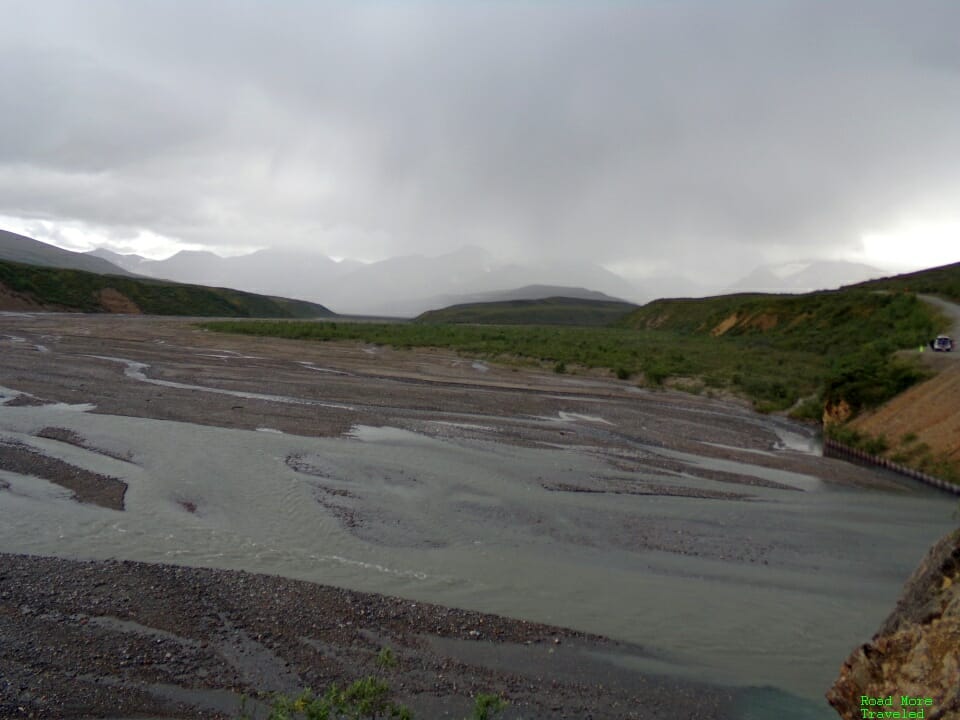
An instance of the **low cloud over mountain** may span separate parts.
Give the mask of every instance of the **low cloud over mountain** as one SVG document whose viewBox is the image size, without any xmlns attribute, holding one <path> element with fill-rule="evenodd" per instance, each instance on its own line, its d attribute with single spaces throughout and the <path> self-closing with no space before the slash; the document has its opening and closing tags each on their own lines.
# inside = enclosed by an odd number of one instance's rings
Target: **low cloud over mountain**
<svg viewBox="0 0 960 720">
<path fill-rule="evenodd" d="M 101 250 L 93 252 L 140 274 L 173 280 L 229 287 L 260 293 L 279 295 L 321 302 L 341 313 L 410 316 L 448 304 L 449 297 L 511 290 L 533 284 L 588 288 L 615 297 L 633 301 L 641 297 L 642 291 L 619 276 L 595 264 L 548 261 L 535 266 L 501 262 L 488 252 L 471 246 L 437 256 L 407 255 L 367 264 L 351 261 L 337 262 L 322 254 L 279 250 L 265 250 L 239 257 L 224 258 L 209 252 L 183 251 L 163 261 L 153 261 L 130 255 L 122 256 Z"/>
</svg>

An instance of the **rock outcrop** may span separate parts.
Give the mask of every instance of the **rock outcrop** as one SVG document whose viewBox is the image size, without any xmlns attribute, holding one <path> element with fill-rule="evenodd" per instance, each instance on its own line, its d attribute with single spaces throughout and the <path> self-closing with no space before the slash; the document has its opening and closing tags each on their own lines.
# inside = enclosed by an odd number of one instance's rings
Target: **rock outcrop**
<svg viewBox="0 0 960 720">
<path fill-rule="evenodd" d="M 931 706 L 924 708 L 924 718 L 938 720 L 960 719 L 960 529 L 940 540 L 929 552 L 907 583 L 895 609 L 870 642 L 855 650 L 842 666 L 839 678 L 827 694 L 827 699 L 843 719 L 863 718 L 862 697 L 893 698 L 892 707 L 870 707 L 871 710 L 898 711 L 901 696 L 932 698 Z"/>
<path fill-rule="evenodd" d="M 822 422 L 825 428 L 831 425 L 841 424 L 847 421 L 853 413 L 852 408 L 846 400 L 842 399 L 836 402 L 827 404 L 822 415 Z"/>
</svg>

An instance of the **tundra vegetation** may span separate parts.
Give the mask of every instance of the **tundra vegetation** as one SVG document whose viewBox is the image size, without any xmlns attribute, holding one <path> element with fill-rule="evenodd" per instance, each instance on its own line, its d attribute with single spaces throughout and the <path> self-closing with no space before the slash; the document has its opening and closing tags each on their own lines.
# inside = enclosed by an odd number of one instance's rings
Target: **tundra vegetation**
<svg viewBox="0 0 960 720">
<path fill-rule="evenodd" d="M 558 373 L 609 372 L 621 380 L 652 388 L 669 387 L 690 392 L 742 397 L 762 412 L 785 412 L 797 419 L 819 422 L 831 419 L 824 431 L 839 441 L 960 483 L 960 469 L 945 456 L 910 437 L 895 439 L 866 436 L 846 424 L 864 411 L 877 407 L 931 374 L 912 353 L 950 326 L 949 319 L 916 296 L 917 292 L 934 294 L 960 303 L 960 268 L 959 264 L 863 283 L 838 290 L 794 295 L 744 294 L 708 298 L 656 300 L 618 317 L 605 327 L 536 324 L 545 309 L 535 302 L 494 308 L 485 316 L 480 310 L 429 313 L 410 324 L 365 324 L 334 322 L 209 322 L 203 326 L 218 331 L 322 341 L 353 340 L 404 348 L 432 346 L 505 363 L 536 364 Z M 509 310 L 511 324 L 483 324 L 483 320 L 498 316 Z M 474 324 L 438 323 L 433 319 L 462 320 Z"/>
<path fill-rule="evenodd" d="M 692 300 L 660 300 L 637 309 L 610 327 L 522 326 L 398 323 L 215 321 L 203 323 L 202 327 L 215 331 L 319 341 L 352 340 L 404 348 L 423 347 L 447 348 L 475 357 L 504 362 L 538 364 L 560 373 L 602 369 L 649 387 L 672 386 L 694 392 L 737 394 L 750 400 L 761 412 L 790 411 L 795 417 L 820 420 L 825 404 L 846 401 L 854 412 L 877 405 L 925 376 L 919 364 L 895 357 L 896 350 L 918 347 L 946 326 L 946 320 L 910 293 L 881 294 L 858 289 L 796 296 L 744 295 Z"/>
</svg>

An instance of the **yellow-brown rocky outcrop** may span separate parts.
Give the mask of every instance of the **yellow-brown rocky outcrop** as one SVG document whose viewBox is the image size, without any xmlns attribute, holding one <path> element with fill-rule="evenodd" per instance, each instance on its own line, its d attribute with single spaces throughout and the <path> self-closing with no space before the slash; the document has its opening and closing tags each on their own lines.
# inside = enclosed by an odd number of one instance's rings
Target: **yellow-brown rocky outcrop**
<svg viewBox="0 0 960 720">
<path fill-rule="evenodd" d="M 957 720 L 960 716 L 960 529 L 939 541 L 929 552 L 907 583 L 897 606 L 870 642 L 856 649 L 842 666 L 839 678 L 827 694 L 828 701 L 845 720 L 863 717 L 861 697 L 882 698 L 893 696 L 893 706 L 885 708 L 871 708 L 898 711 L 900 696 L 932 698 L 932 706 L 924 709 L 924 717 L 933 720 Z"/>
</svg>

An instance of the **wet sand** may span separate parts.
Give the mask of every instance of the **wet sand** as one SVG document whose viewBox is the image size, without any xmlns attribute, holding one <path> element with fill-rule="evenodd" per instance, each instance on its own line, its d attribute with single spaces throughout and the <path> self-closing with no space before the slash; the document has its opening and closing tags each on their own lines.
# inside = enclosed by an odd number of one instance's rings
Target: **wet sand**
<svg viewBox="0 0 960 720">
<path fill-rule="evenodd" d="M 175 318 L 7 314 L 0 318 L 0 514 L 0 550 L 60 560 L 5 556 L 0 563 L 1 658 L 16 683 L 0 684 L 0 702 L 57 717 L 82 717 L 128 693 L 141 710 L 165 717 L 202 716 L 214 696 L 233 703 L 238 692 L 353 678 L 379 645 L 395 646 L 417 672 L 393 683 L 423 717 L 464 717 L 474 691 L 502 691 L 513 702 L 512 717 L 830 717 L 821 694 L 845 656 L 886 614 L 925 547 L 952 524 L 953 502 L 896 477 L 820 457 L 812 430 L 779 418 L 759 416 L 738 402 L 636 388 L 598 373 L 566 377 L 537 368 L 503 366 L 443 351 L 401 351 L 352 343 L 312 343 L 211 334 Z M 48 483 L 23 463 L 24 454 L 126 484 L 123 509 L 81 504 L 81 493 Z M 236 630 L 243 638 L 272 637 L 248 649 L 266 673 L 278 655 L 288 674 L 247 675 L 223 639 Z M 327 625 L 349 621 L 349 633 L 294 636 L 308 608 L 321 609 Z M 156 674 L 128 668 L 113 649 L 126 641 Z M 147 636 L 169 645 L 168 669 L 138 649 Z M 39 698 L 59 696 L 82 685 L 74 715 Z M 261 615 L 256 597 L 289 597 L 307 605 L 281 603 L 270 618 Z M 162 609 L 183 595 L 198 605 L 164 620 Z M 97 584 L 129 588 L 122 606 Z M 189 569 L 110 562 L 108 558 L 194 566 Z M 94 647 L 88 673 L 68 673 Z M 143 605 L 157 592 L 167 599 L 150 612 Z M 335 597 L 367 608 L 358 616 Z M 34 652 L 45 633 L 60 639 Z M 428 614 L 399 613 L 408 603 Z"/>
</svg>

